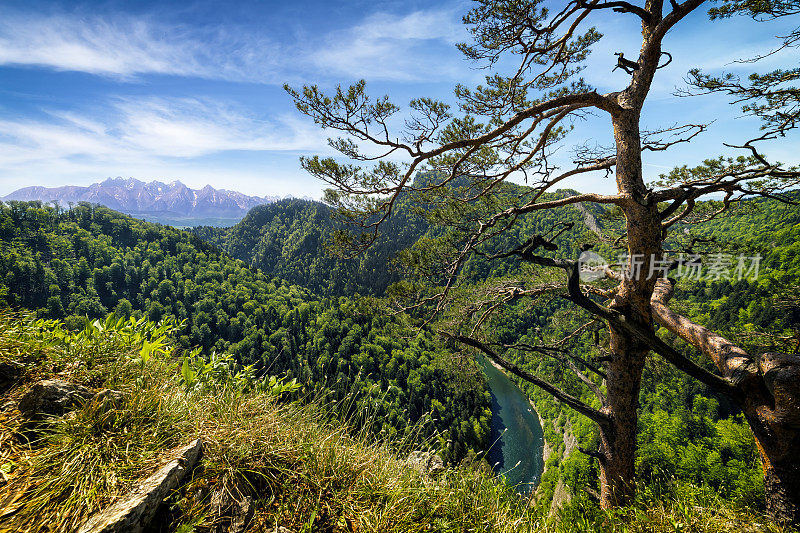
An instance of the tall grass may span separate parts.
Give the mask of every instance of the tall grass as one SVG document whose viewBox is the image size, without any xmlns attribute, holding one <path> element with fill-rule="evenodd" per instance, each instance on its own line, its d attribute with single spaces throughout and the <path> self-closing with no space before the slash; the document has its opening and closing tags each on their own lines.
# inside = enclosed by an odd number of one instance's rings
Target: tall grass
<svg viewBox="0 0 800 533">
<path fill-rule="evenodd" d="M 13 512 L 0 519 L 0 526 L 13 531 L 69 531 L 127 491 L 168 456 L 168 450 L 199 436 L 205 441 L 202 466 L 196 469 L 184 489 L 174 495 L 171 530 L 206 531 L 213 525 L 212 493 L 222 489 L 250 495 L 257 510 L 253 528 L 282 525 L 294 531 L 477 531 L 526 530 L 525 505 L 509 488 L 470 466 L 450 471 L 433 481 L 413 469 L 398 457 L 421 443 L 422 428 L 407 433 L 403 443 L 373 438 L 377 414 L 358 407 L 354 393 L 336 401 L 323 393 L 304 401 L 284 402 L 270 390 L 242 390 L 222 382 L 213 388 L 187 388 L 179 371 L 180 358 L 166 348 L 142 362 L 141 347 L 114 329 L 97 324 L 75 335 L 64 332 L 59 324 L 39 322 L 31 335 L 43 337 L 57 331 L 47 350 L 41 350 L 35 361 L 26 361 L 26 370 L 39 378 L 44 367 L 55 370 L 62 378 L 123 391 L 123 401 L 88 401 L 71 415 L 39 421 L 31 438 L 23 443 L 14 437 L 26 422 L 18 415 L 2 428 L 3 439 L 15 440 L 15 448 L 2 456 L 3 464 L 11 465 L 8 482 L 0 488 L 0 497 Z M 18 398 L 22 386 L 8 395 Z M 0 340 L 4 346 L 13 336 Z"/>
<path fill-rule="evenodd" d="M 609 513 L 580 498 L 560 512 L 560 521 L 545 521 L 546 510 L 534 508 L 479 463 L 453 467 L 434 479 L 415 471 L 403 459 L 410 450 L 426 447 L 424 421 L 399 442 L 375 437 L 376 413 L 360 406 L 354 393 L 336 401 L 326 392 L 288 402 L 280 387 L 245 387 L 232 367 L 229 380 L 223 376 L 203 386 L 185 376 L 183 358 L 166 344 L 151 342 L 165 334 L 169 326 L 112 322 L 88 324 L 82 332 L 69 333 L 58 323 L 0 314 L 0 358 L 23 368 L 28 381 L 54 375 L 91 386 L 112 388 L 123 392 L 122 400 L 92 400 L 66 416 L 42 420 L 33 425 L 8 405 L 22 394 L 25 383 L 5 393 L 0 420 L 0 471 L 4 472 L 0 493 L 0 531 L 72 531 L 94 513 L 106 507 L 169 457 L 169 450 L 200 436 L 204 441 L 203 459 L 182 488 L 170 497 L 161 516 L 162 531 L 209 532 L 219 518 L 212 502 L 221 490 L 238 499 L 249 498 L 255 511 L 249 530 L 257 531 L 281 525 L 295 532 L 474 532 L 628 531 L 632 532 L 741 531 L 752 522 L 768 528 L 763 519 L 727 509 L 723 503 L 701 500 L 708 495 L 688 494 L 685 500 L 662 501 L 657 495 L 644 493 L 634 506 Z M 144 357 L 143 340 L 159 345 Z"/>
</svg>

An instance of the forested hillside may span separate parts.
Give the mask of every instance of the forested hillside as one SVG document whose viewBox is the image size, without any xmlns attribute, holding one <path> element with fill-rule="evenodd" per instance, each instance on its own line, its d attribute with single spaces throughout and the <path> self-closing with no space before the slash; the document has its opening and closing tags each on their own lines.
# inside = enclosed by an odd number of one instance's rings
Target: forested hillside
<svg viewBox="0 0 800 533">
<path fill-rule="evenodd" d="M 760 461 L 747 424 L 732 404 L 655 356 L 647 364 L 640 399 L 642 409 L 639 436 L 640 456 L 636 466 L 646 485 L 672 497 L 689 491 L 717 495 L 738 505 L 763 510 L 763 486 Z M 775 345 L 775 338 L 792 338 L 800 328 L 800 311 L 776 307 L 775 295 L 800 282 L 797 266 L 800 225 L 800 208 L 773 200 L 763 199 L 738 203 L 730 212 L 699 225 L 686 225 L 692 232 L 675 231 L 676 237 L 667 242 L 668 250 L 684 252 L 690 247 L 709 263 L 716 254 L 761 256 L 758 278 L 681 280 L 677 290 L 683 313 L 733 338 L 744 339 L 747 345 L 757 349 Z M 328 286 L 328 291 L 346 291 L 359 284 L 353 276 L 358 262 L 349 264 L 324 254 L 318 242 L 330 233 L 317 230 L 324 225 L 326 209 L 322 204 L 283 204 L 259 208 L 260 219 L 251 215 L 239 226 L 218 232 L 211 240 L 231 250 L 232 242 L 244 243 L 232 253 L 269 269 L 281 264 L 290 264 L 302 257 L 313 280 L 326 271 L 336 269 L 340 287 Z M 566 207 L 520 218 L 514 230 L 487 242 L 487 255 L 508 250 L 538 235 L 555 236 L 553 250 L 539 250 L 546 256 L 577 258 L 581 245 L 589 245 L 612 263 L 619 253 L 610 245 L 620 234 L 620 213 L 589 203 L 583 208 Z M 560 339 L 588 318 L 565 313 L 560 298 L 548 298 L 499 316 L 489 326 L 497 343 L 509 345 L 534 344 L 542 339 Z M 561 437 L 554 429 L 568 427 L 584 449 L 596 449 L 599 437 L 587 420 L 558 404 L 535 387 L 520 381 L 549 423 L 544 425 L 548 442 L 560 442 Z M 576 452 L 568 458 L 553 455 L 543 482 L 543 494 L 552 494 L 560 473 L 579 503 L 587 499 L 586 489 L 597 491 L 597 466 L 593 458 Z M 385 248 L 369 257 L 373 263 L 400 255 L 424 274 L 425 259 L 448 257 L 458 236 L 419 223 L 417 231 L 425 234 L 406 252 Z M 504 354 L 522 367 L 543 376 L 591 404 L 595 401 L 560 361 L 511 348 Z M 497 262 L 474 257 L 463 268 L 477 294 L 481 285 L 530 276 L 529 268 L 513 257 Z M 594 358 L 603 356 L 589 337 L 573 342 L 572 351 Z M 684 345 L 685 354 L 710 370 L 711 363 Z M 313 235 L 302 254 L 297 254 L 297 235 Z M 702 215 L 714 211 L 719 205 L 712 201 L 697 208 Z M 520 186 L 507 187 L 510 196 L 525 194 Z M 754 332 L 770 332 L 771 336 L 747 334 Z M 280 231 L 269 225 L 278 219 Z M 207 228 L 197 233 L 209 237 Z M 564 190 L 561 195 L 575 194 Z"/>
<path fill-rule="evenodd" d="M 135 2 L 96 0 L 0 0 L 0 476 L 0 533 L 800 533 L 800 81 L 800 0 L 534 0 Z"/>
<path fill-rule="evenodd" d="M 0 378 L 16 375 L 15 387 L 1 379 L 0 464 L 2 468 L 0 529 L 11 531 L 74 530 L 121 499 L 176 448 L 201 437 L 204 445 L 196 467 L 177 489 L 162 494 L 153 522 L 162 531 L 224 531 L 248 510 L 251 529 L 272 531 L 277 524 L 289 531 L 309 531 L 397 533 L 424 532 L 460 533 L 476 529 L 513 533 L 566 533 L 617 530 L 647 533 L 673 533 L 686 525 L 698 533 L 789 532 L 784 528 L 769 528 L 757 514 L 732 508 L 716 495 L 686 494 L 676 500 L 657 500 L 654 493 L 621 514 L 601 516 L 588 507 L 576 507 L 560 521 L 544 520 L 547 513 L 496 480 L 480 462 L 466 462 L 434 475 L 411 467 L 407 458 L 415 441 L 376 440 L 372 434 L 342 424 L 338 405 L 326 403 L 324 395 L 309 402 L 290 400 L 288 383 L 257 379 L 232 365 L 220 365 L 199 377 L 176 366 L 173 359 L 182 351 L 172 343 L 171 325 L 125 320 L 87 321 L 75 332 L 58 320 L 46 320 L 0 311 Z M 16 409 L 20 396 L 55 371 L 61 383 L 68 382 L 94 399 L 69 406 L 67 416 L 30 417 Z M 188 355 L 189 368 L 208 369 L 211 353 Z M 233 493 L 242 499 L 238 502 L 226 501 L 223 495 Z M 32 443 L 23 438 L 33 432 L 43 436 Z M 701 506 L 714 509 L 705 517 Z M 372 407 L 366 413 L 374 420 Z"/>
<path fill-rule="evenodd" d="M 389 285 L 402 279 L 409 271 L 402 263 L 419 263 L 423 254 L 446 253 L 458 237 L 454 232 L 444 232 L 425 218 L 436 215 L 429 207 L 404 195 L 390 219 L 381 228 L 378 240 L 362 254 L 351 256 L 331 243 L 334 229 L 354 229 L 333 219 L 331 207 L 319 202 L 304 200 L 285 200 L 253 208 L 240 223 L 228 228 L 201 226 L 189 230 L 234 257 L 270 275 L 310 289 L 312 293 L 327 295 L 383 295 Z M 796 278 L 800 273 L 800 210 L 795 206 L 768 199 L 754 199 L 737 204 L 731 212 L 692 228 L 691 235 L 705 240 L 692 251 L 708 256 L 715 253 L 760 255 L 762 272 L 777 280 L 784 273 Z M 514 227 L 485 242 L 485 254 L 499 253 L 519 245 L 534 236 L 553 237 L 553 250 L 539 250 L 542 255 L 563 258 L 577 258 L 586 243 L 610 262 L 617 261 L 619 252 L 611 246 L 613 239 L 621 236 L 621 214 L 600 204 L 587 203 L 521 216 Z M 474 256 L 464 267 L 464 275 L 476 282 L 518 273 L 521 265 L 520 257 L 512 256 L 500 261 L 490 261 Z M 532 189 L 512 184 L 504 184 L 500 197 L 519 198 L 532 194 Z M 668 251 L 685 252 L 689 237 L 676 231 L 677 236 L 668 241 Z M 719 202 L 706 202 L 697 209 L 707 213 L 719 206 Z M 563 189 L 545 198 L 561 198 L 578 193 Z M 599 239 L 595 231 L 603 232 L 605 239 Z"/>
<path fill-rule="evenodd" d="M 429 435 L 439 431 L 447 460 L 459 460 L 471 450 L 476 452 L 488 447 L 489 397 L 479 371 L 468 361 L 457 364 L 431 333 L 411 327 L 403 317 L 387 316 L 368 301 L 345 298 L 318 299 L 307 290 L 251 269 L 190 233 L 137 220 L 105 208 L 83 204 L 65 212 L 39 203 L 13 203 L 0 206 L 0 292 L 12 306 L 36 310 L 41 317 L 66 319 L 67 325 L 82 325 L 84 317 L 101 318 L 112 312 L 122 318 L 130 315 L 156 321 L 171 317 L 179 321 L 178 342 L 183 349 L 198 346 L 204 350 L 230 353 L 242 364 L 252 364 L 275 375 L 285 373 L 318 390 L 331 389 L 339 400 L 352 393 L 358 400 L 353 409 L 366 404 L 377 405 L 380 424 L 374 431 L 390 436 L 401 436 L 424 415 L 432 413 L 434 421 L 427 429 Z"/>
<path fill-rule="evenodd" d="M 413 214 L 406 204 L 401 206 L 396 215 L 381 229 L 382 235 L 364 254 L 353 257 L 330 247 L 333 231 L 343 226 L 332 218 L 332 210 L 325 204 L 313 201 L 293 199 L 253 208 L 242 221 L 229 228 L 202 226 L 190 231 L 216 245 L 230 255 L 270 275 L 307 287 L 318 295 L 382 295 L 388 285 L 401 279 L 399 271 L 392 263 L 398 251 L 412 245 L 428 229 L 424 219 Z"/>
<path fill-rule="evenodd" d="M 65 318 L 68 325 L 82 323 L 82 316 L 133 315 L 155 320 L 170 317 L 185 321 L 177 334 L 180 346 L 232 353 L 240 362 L 293 377 L 344 398 L 356 391 L 362 406 L 372 401 L 383 424 L 374 431 L 398 438 L 427 412 L 436 420 L 429 432 L 440 431 L 447 460 L 457 460 L 488 446 L 489 396 L 475 366 L 445 351 L 432 333 L 416 330 L 406 318 L 388 316 L 379 298 L 317 297 L 312 289 L 327 294 L 380 293 L 401 274 L 389 269 L 390 258 L 404 257 L 412 272 L 424 265 L 426 253 L 444 257 L 458 241 L 457 234 L 437 230 L 409 211 L 395 221 L 404 232 L 397 242 L 388 237 L 358 261 L 332 255 L 325 247 L 334 225 L 324 204 L 294 200 L 254 209 L 242 223 L 230 229 L 199 228 L 193 234 L 132 219 L 104 208 L 82 205 L 65 212 L 34 203 L 5 205 L 0 208 L 0 291 L 11 305 L 37 309 L 41 317 Z M 760 462 L 749 428 L 734 406 L 655 356 L 646 365 L 641 395 L 638 472 L 650 495 L 675 499 L 692 493 L 693 502 L 721 498 L 736 507 L 763 512 L 763 485 Z M 754 347 L 780 345 L 788 351 L 796 348 L 800 309 L 776 305 L 776 298 L 798 284 L 797 253 L 800 209 L 770 199 L 742 203 L 725 215 L 694 228 L 706 254 L 726 252 L 763 255 L 757 280 L 681 280 L 678 286 L 682 312 Z M 590 494 L 597 489 L 597 465 L 593 458 L 576 452 L 564 457 L 561 430 L 573 434 L 583 449 L 596 449 L 599 435 L 588 421 L 530 385 L 520 382 L 543 415 L 546 440 L 555 449 L 542 482 L 539 502 L 548 502 L 560 476 L 575 499 L 562 513 L 594 517 Z M 620 226 L 617 212 L 589 204 L 584 210 L 567 207 L 539 216 L 525 216 L 511 233 L 488 243 L 487 253 L 497 253 L 548 232 L 556 248 L 542 252 L 557 257 L 575 257 L 586 243 L 613 261 L 615 252 L 608 243 Z M 562 337 L 585 322 L 587 317 L 565 312 L 561 298 L 550 296 L 532 306 L 520 305 L 484 324 L 498 343 L 517 346 Z M 503 355 L 591 404 L 595 401 L 559 358 L 542 357 L 511 347 Z M 516 259 L 493 261 L 476 258 L 464 266 L 472 282 L 459 289 L 471 299 L 486 286 L 531 275 L 529 266 Z M 591 361 L 604 354 L 589 334 L 575 337 L 568 347 Z M 212 242 L 259 267 L 258 271 L 216 249 Z M 687 356 L 709 369 L 710 363 L 679 342 Z M 682 250 L 688 237 L 677 231 L 681 240 L 670 241 L 671 250 Z M 306 288 L 271 277 L 281 274 L 291 277 Z M 360 270 L 365 264 L 380 277 L 370 277 Z M 606 236 L 602 239 L 587 224 Z"/>
<path fill-rule="evenodd" d="M 432 208 L 407 194 L 400 199 L 391 218 L 381 225 L 378 239 L 362 254 L 354 254 L 332 243 L 335 230 L 348 230 L 357 233 L 362 230 L 336 220 L 330 207 L 320 202 L 304 200 L 285 200 L 253 208 L 242 221 L 229 228 L 202 226 L 189 230 L 234 257 L 268 274 L 305 287 L 319 295 L 383 295 L 387 287 L 403 278 L 403 270 L 400 260 L 403 251 L 415 245 L 416 250 L 429 245 L 433 240 L 446 239 L 426 218 Z M 556 226 L 563 227 L 571 224 L 570 230 L 557 238 L 558 249 L 555 255 L 568 258 L 578 254 L 577 245 L 588 231 L 584 223 L 587 210 L 566 207 L 551 213 L 522 217 L 522 223 L 513 233 L 503 234 L 503 240 L 492 242 L 494 252 L 513 242 L 522 242 L 527 238 Z M 503 262 L 471 261 L 465 269 L 475 281 L 515 271 L 519 266 L 519 259 L 513 257 Z M 505 196 L 512 198 L 529 193 L 527 188 L 514 185 L 505 185 Z M 602 216 L 604 209 L 600 206 L 589 206 L 594 216 Z M 560 191 L 557 196 L 575 195 L 575 191 Z"/>
</svg>

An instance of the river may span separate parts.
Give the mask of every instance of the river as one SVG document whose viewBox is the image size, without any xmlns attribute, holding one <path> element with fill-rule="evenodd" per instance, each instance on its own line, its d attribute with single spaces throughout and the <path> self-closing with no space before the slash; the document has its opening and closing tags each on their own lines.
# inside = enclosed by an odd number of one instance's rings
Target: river
<svg viewBox="0 0 800 533">
<path fill-rule="evenodd" d="M 544 465 L 543 456 L 544 444 L 543 433 L 537 414 L 533 410 L 525 393 L 501 371 L 484 358 L 480 358 L 479 362 L 486 376 L 492 399 L 491 439 L 493 443 L 487 458 L 497 474 L 504 476 L 509 484 L 516 487 L 520 493 L 528 493 L 538 485 Z"/>
</svg>

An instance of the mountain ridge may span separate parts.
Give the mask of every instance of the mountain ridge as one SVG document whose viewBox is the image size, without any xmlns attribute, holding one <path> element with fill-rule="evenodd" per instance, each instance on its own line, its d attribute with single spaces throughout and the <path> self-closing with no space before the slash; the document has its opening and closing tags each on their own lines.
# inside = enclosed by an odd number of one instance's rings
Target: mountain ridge
<svg viewBox="0 0 800 533">
<path fill-rule="evenodd" d="M 208 185 L 200 189 L 192 189 L 178 180 L 166 183 L 157 180 L 146 182 L 133 178 L 116 177 L 86 186 L 69 185 L 58 187 L 29 186 L 17 190 L 1 198 L 2 201 L 27 201 L 38 200 L 48 203 L 56 201 L 61 208 L 80 202 L 100 204 L 123 213 L 153 221 L 171 224 L 198 221 L 226 223 L 234 223 L 243 218 L 251 208 L 281 200 L 279 196 L 250 196 L 237 191 L 218 189 Z"/>
</svg>

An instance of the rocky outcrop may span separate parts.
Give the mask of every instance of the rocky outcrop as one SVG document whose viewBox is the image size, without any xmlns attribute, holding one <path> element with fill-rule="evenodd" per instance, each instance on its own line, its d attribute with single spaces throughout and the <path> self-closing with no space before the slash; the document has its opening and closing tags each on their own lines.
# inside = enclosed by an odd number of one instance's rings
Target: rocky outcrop
<svg viewBox="0 0 800 533">
<path fill-rule="evenodd" d="M 253 498 L 249 493 L 247 482 L 241 481 L 221 483 L 211 495 L 211 506 L 214 517 L 214 524 L 211 530 L 214 533 L 243 533 L 253 516 L 255 510 Z"/>
<path fill-rule="evenodd" d="M 19 400 L 18 407 L 23 416 L 32 420 L 38 419 L 44 416 L 59 416 L 78 408 L 87 401 L 101 402 L 112 407 L 119 407 L 124 398 L 124 393 L 109 389 L 105 389 L 95 392 L 84 386 L 59 379 L 42 380 L 34 385 Z"/>
<path fill-rule="evenodd" d="M 51 379 L 38 382 L 31 387 L 20 399 L 18 407 L 22 414 L 28 418 L 38 418 L 44 415 L 60 415 L 79 406 L 84 402 L 95 397 L 95 393 L 83 386 L 58 379 Z"/>
<path fill-rule="evenodd" d="M 119 500 L 101 513 L 93 517 L 80 527 L 77 533 L 136 533 L 140 532 L 149 525 L 162 502 L 181 482 L 185 476 L 195 465 L 200 457 L 202 449 L 202 439 L 197 439 L 177 451 L 173 459 L 137 486 L 131 493 Z"/>
<path fill-rule="evenodd" d="M 444 471 L 445 469 L 444 463 L 441 457 L 433 452 L 425 451 L 412 451 L 409 455 L 406 461 L 408 465 L 425 475 L 434 477 Z"/>
<path fill-rule="evenodd" d="M 549 423 L 556 432 L 561 434 L 564 444 L 564 451 L 559 454 L 561 461 L 569 457 L 578 446 L 577 438 L 575 437 L 570 420 L 566 419 L 563 428 L 559 428 L 555 420 L 549 421 L 545 421 L 537 412 L 542 427 Z M 565 483 L 562 476 L 559 475 L 552 497 L 548 514 L 548 518 L 556 517 L 559 509 L 571 501 L 572 496 Z M 558 453 L 557 449 L 552 448 L 545 442 L 545 453 L 544 457 L 545 465 L 549 457 L 554 453 Z M 532 494 L 531 502 L 537 501 L 543 496 L 538 490 Z M 532 401 L 530 405 L 534 405 Z"/>
</svg>

